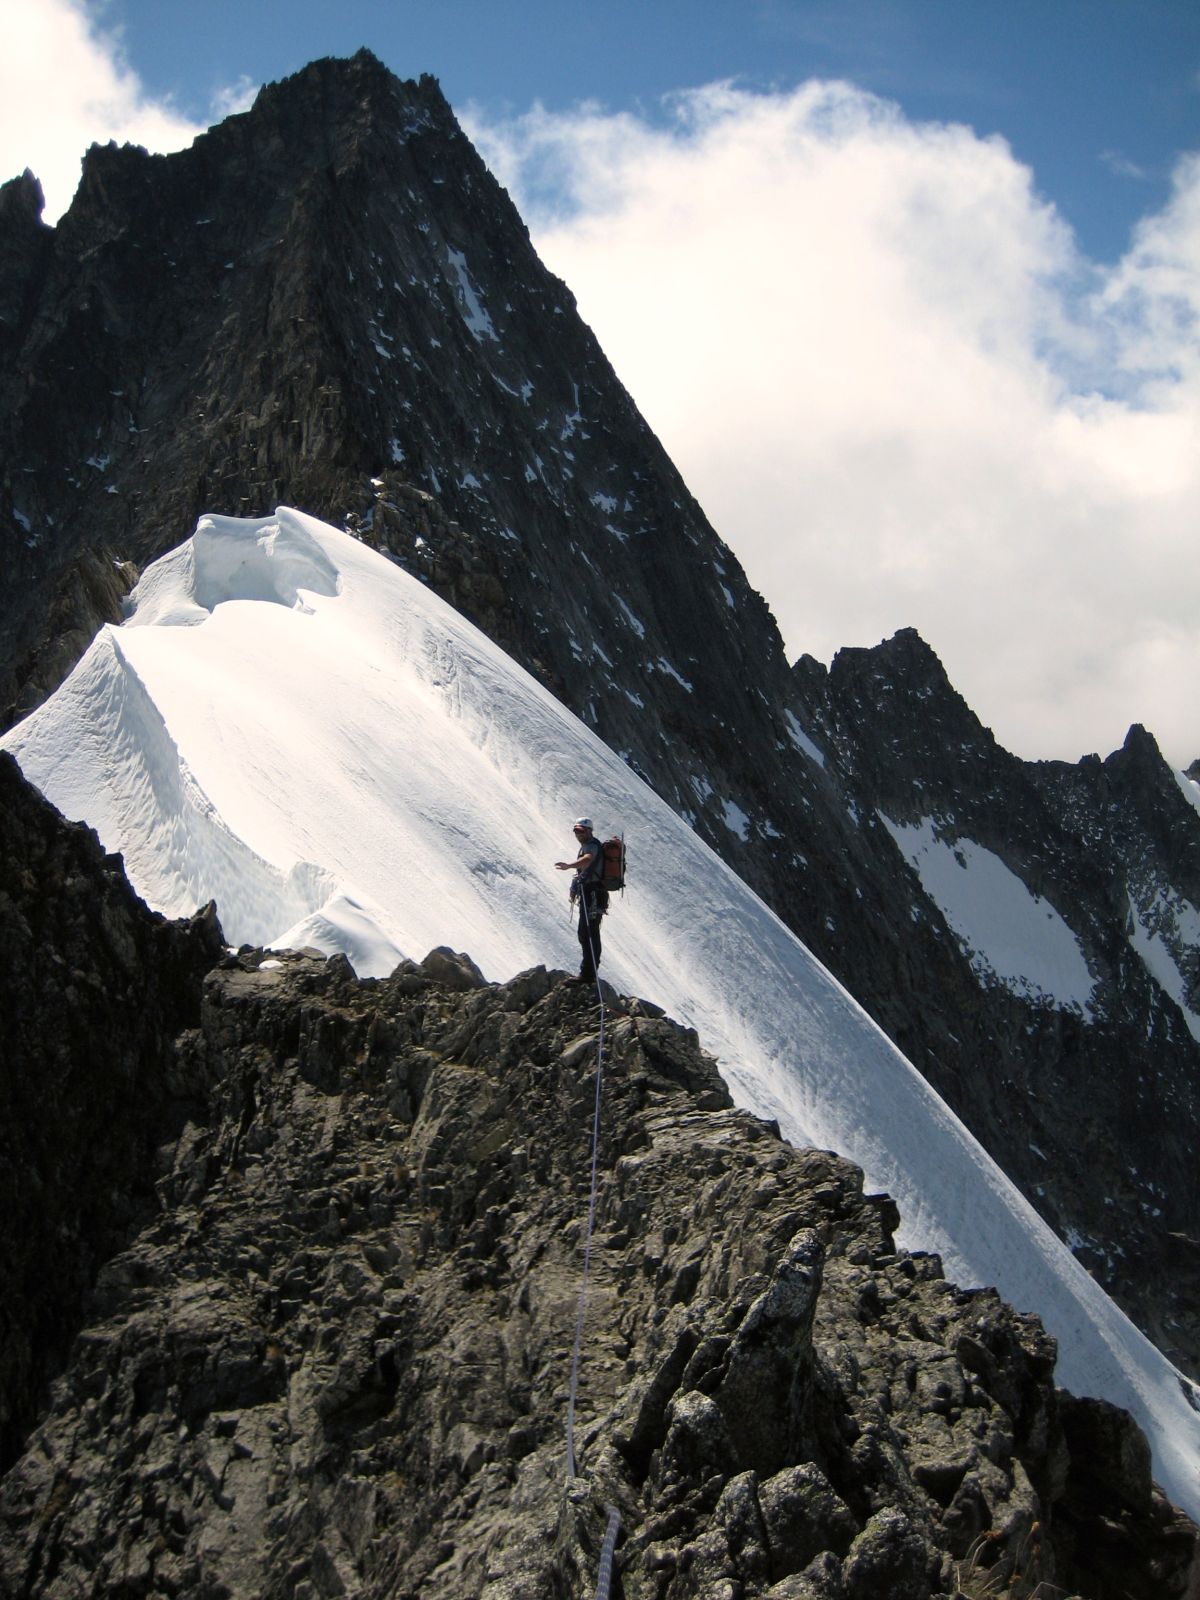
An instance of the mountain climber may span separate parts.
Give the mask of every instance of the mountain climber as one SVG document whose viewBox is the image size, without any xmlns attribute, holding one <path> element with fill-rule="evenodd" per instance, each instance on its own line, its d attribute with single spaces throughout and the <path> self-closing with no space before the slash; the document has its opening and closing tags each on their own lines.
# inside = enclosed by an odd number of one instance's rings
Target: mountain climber
<svg viewBox="0 0 1200 1600">
<path fill-rule="evenodd" d="M 581 967 L 579 976 L 569 982 L 595 982 L 601 954 L 601 920 L 607 909 L 609 894 L 600 882 L 603 860 L 601 842 L 593 835 L 591 818 L 581 817 L 572 826 L 579 853 L 575 861 L 556 861 L 556 870 L 575 872 L 570 887 L 571 902 L 579 905 L 578 934 L 581 951 Z"/>
</svg>

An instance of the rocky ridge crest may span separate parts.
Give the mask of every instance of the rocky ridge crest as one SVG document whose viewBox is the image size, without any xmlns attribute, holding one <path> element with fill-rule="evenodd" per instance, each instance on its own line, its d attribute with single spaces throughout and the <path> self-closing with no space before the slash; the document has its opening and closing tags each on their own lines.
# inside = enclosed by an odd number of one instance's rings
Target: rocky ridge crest
<svg viewBox="0 0 1200 1600">
<path fill-rule="evenodd" d="M 1196 1530 L 1152 1488 L 1146 1442 L 1125 1414 L 1054 1390 L 1054 1342 L 990 1291 L 956 1290 L 933 1257 L 895 1251 L 892 1201 L 863 1193 L 860 1171 L 829 1152 L 790 1149 L 772 1128 L 735 1109 L 700 1041 L 646 1004 L 609 993 L 597 1225 L 576 1419 L 579 1477 L 566 1483 L 564 1425 L 587 1196 L 597 1029 L 596 997 L 540 969 L 488 986 L 466 957 L 443 949 L 381 981 L 356 981 L 344 959 L 241 950 L 200 978 L 213 922 L 171 926 L 141 908 L 86 830 L 66 826 L 0 761 L 5 842 L 33 850 L 31 862 L 0 851 L 2 928 L 39 927 L 38 962 L 52 967 L 55 940 L 69 940 L 76 994 L 108 996 L 109 1060 L 61 1050 L 54 1015 L 76 1005 L 51 981 L 23 1004 L 28 1028 L 0 1078 L 39 1083 L 57 1061 L 63 1096 L 34 1095 L 7 1126 L 13 1170 L 68 1234 L 106 1194 L 132 1195 L 91 1259 L 74 1261 L 73 1329 L 0 1486 L 0 1592 L 28 1597 L 121 1595 L 566 1597 L 591 1588 L 608 1504 L 622 1512 L 615 1594 L 629 1597 L 772 1596 L 776 1600 L 918 1600 L 957 1592 L 1028 1597 L 1039 1582 L 1093 1597 L 1194 1595 Z M 90 1166 L 95 1124 L 60 1112 L 81 1085 L 118 1096 L 130 1037 L 144 1039 L 141 1133 Z M 32 1282 L 20 1241 L 5 1233 L 0 1305 L 23 1276 L 28 1302 L 57 1293 L 51 1274 Z M 0 1398 L 28 1394 L 28 1376 L 9 1344 L 0 1346 Z M 171 1011 L 153 1000 L 183 962 L 191 1003 Z M 77 902 L 89 892 L 115 899 L 121 913 L 81 920 Z M 139 949 L 134 995 L 118 988 L 128 940 Z M 6 963 L 4 1003 L 25 979 Z"/>
</svg>

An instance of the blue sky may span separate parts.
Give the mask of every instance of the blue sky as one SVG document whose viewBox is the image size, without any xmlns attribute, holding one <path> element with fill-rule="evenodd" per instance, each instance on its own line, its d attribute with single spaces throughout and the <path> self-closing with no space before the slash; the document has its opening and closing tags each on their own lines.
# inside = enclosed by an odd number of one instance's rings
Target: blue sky
<svg viewBox="0 0 1200 1600">
<path fill-rule="evenodd" d="M 364 43 L 402 77 L 432 71 L 455 107 L 474 103 L 493 116 L 538 102 L 555 111 L 589 98 L 615 110 L 637 107 L 653 115 L 662 95 L 733 76 L 756 88 L 789 87 L 810 77 L 842 77 L 900 104 L 912 119 L 965 122 L 978 133 L 1002 135 L 1073 227 L 1089 255 L 1112 260 L 1126 245 L 1132 220 L 1165 199 L 1174 157 L 1200 140 L 1200 6 L 1193 0 L 735 0 L 439 0 L 418 3 L 310 0 L 110 0 L 103 19 L 121 31 L 127 58 L 151 94 L 171 97 L 187 117 L 204 121 L 214 92 L 244 77 L 259 81 L 285 76 L 320 54 L 347 54 Z"/>
<path fill-rule="evenodd" d="M 87 145 L 113 138 L 171 151 L 314 57 L 369 47 L 402 77 L 432 71 L 485 158 L 519 205 L 544 261 L 567 282 L 625 384 L 777 617 L 788 652 L 821 658 L 917 626 L 976 712 L 1018 755 L 1069 759 L 1118 747 L 1132 721 L 1146 724 L 1178 766 L 1200 756 L 1200 3 L 1190 0 L 572 0 L 299 3 L 270 0 L 7 0 L 0 70 L 0 177 L 30 167 L 45 183 L 48 221 L 67 207 Z"/>
</svg>

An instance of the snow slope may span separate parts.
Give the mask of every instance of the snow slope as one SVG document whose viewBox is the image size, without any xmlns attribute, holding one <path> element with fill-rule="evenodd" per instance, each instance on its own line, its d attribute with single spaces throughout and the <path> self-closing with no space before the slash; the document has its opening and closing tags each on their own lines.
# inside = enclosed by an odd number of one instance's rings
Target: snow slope
<svg viewBox="0 0 1200 1600">
<path fill-rule="evenodd" d="M 605 924 L 605 976 L 620 989 L 650 998 L 699 1031 L 741 1105 L 778 1120 L 790 1140 L 833 1148 L 864 1166 L 869 1184 L 897 1197 L 909 1244 L 939 1251 L 958 1282 L 994 1284 L 1019 1309 L 1037 1311 L 1060 1342 L 1060 1380 L 1075 1392 L 1101 1395 L 1135 1412 L 1151 1439 L 1158 1481 L 1195 1518 L 1200 1510 L 1200 1399 L 1077 1264 L 928 1085 L 789 931 L 613 753 L 485 637 L 408 575 L 349 537 L 293 510 L 254 523 L 205 517 L 191 540 L 147 570 L 123 627 L 104 630 L 55 697 L 0 740 L 59 809 L 96 827 L 107 848 L 123 850 L 131 879 L 150 904 L 175 915 L 214 897 L 229 940 L 346 950 L 361 975 L 387 973 L 402 954 L 419 958 L 438 943 L 469 952 L 493 980 L 538 963 L 575 968 L 578 952 L 557 860 L 572 854 L 570 819 L 589 812 L 601 833 L 625 830 L 632 884 Z"/>
</svg>

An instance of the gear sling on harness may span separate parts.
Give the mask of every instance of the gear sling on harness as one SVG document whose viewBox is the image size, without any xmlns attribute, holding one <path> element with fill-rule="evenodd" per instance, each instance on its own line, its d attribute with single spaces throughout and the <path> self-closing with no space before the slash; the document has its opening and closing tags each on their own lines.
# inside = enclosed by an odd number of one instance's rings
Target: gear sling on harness
<svg viewBox="0 0 1200 1600">
<path fill-rule="evenodd" d="M 606 860 L 606 846 L 594 839 L 595 848 L 588 865 L 579 871 L 572 886 L 572 899 L 579 898 L 578 936 L 581 952 L 580 977 L 589 981 L 595 981 L 602 950 L 600 926 L 608 905 L 608 890 L 605 886 Z"/>
</svg>

